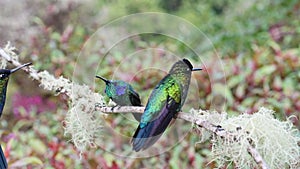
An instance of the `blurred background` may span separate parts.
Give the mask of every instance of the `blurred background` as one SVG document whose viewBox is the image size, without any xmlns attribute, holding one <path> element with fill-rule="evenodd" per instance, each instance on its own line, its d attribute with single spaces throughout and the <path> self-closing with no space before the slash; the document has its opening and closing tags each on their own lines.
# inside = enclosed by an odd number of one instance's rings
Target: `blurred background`
<svg viewBox="0 0 300 169">
<path fill-rule="evenodd" d="M 127 40 L 125 44 L 107 53 L 105 52 L 111 40 L 116 34 L 112 31 L 106 32 L 106 36 L 97 36 L 97 44 L 101 47 L 84 60 L 96 70 L 98 75 L 108 78 L 124 80 L 130 82 L 139 93 L 145 106 L 150 92 L 170 68 L 174 61 L 172 51 L 178 56 L 190 58 L 195 67 L 202 67 L 206 69 L 200 73 L 194 73 L 187 103 L 184 109 L 197 108 L 224 111 L 228 112 L 230 116 L 242 113 L 254 113 L 262 106 L 273 109 L 277 118 L 286 121 L 288 117 L 299 130 L 300 106 L 300 2 L 296 0 L 254 1 L 230 0 L 218 1 L 196 0 L 156 0 L 144 2 L 136 0 L 93 1 L 89 0 L 80 1 L 72 0 L 54 1 L 27 0 L 17 1 L 1 0 L 0 23 L 0 46 L 4 47 L 8 40 L 17 48 L 22 64 L 31 60 L 37 70 L 47 70 L 57 77 L 62 75 L 67 78 L 72 79 L 81 49 L 89 50 L 89 46 L 83 46 L 97 30 L 115 19 L 132 14 L 144 12 L 159 12 L 172 14 L 185 19 L 195 25 L 211 41 L 212 45 L 202 43 L 198 46 L 201 51 L 201 55 L 206 58 L 205 64 L 183 43 L 164 35 L 143 34 L 134 36 Z M 12 76 L 8 88 L 8 96 L 4 112 L 0 122 L 1 145 L 5 148 L 5 153 L 11 168 L 101 168 L 107 169 L 132 168 L 217 168 L 211 157 L 209 142 L 197 144 L 199 137 L 195 132 L 186 135 L 182 141 L 170 150 L 158 156 L 139 159 L 120 157 L 99 148 L 91 148 L 87 151 L 80 154 L 69 140 L 70 136 L 65 136 L 62 123 L 68 108 L 68 99 L 65 95 L 54 96 L 54 92 L 49 92 L 40 88 L 38 83 L 29 79 L 25 73 L 21 71 Z M 105 120 L 119 132 L 130 136 L 138 122 L 121 123 L 123 117 L 116 115 L 111 115 Z M 97 92 L 104 94 L 104 84 L 96 81 L 96 85 L 90 87 Z M 162 60 L 171 61 L 161 70 L 148 68 L 158 66 Z M 110 142 L 105 144 L 113 148 L 120 143 L 117 138 Z M 87 83 L 83 76 L 76 76 L 75 81 Z M 143 51 L 135 53 L 135 60 L 125 59 L 135 51 Z M 222 62 L 223 68 L 216 64 L 215 58 L 219 58 Z M 212 92 L 211 78 L 218 84 Z M 190 41 L 198 41 L 195 36 L 190 36 Z M 100 63 L 96 62 L 99 57 L 103 58 Z M 183 128 L 191 124 L 183 124 Z M 229 168 L 235 168 L 231 163 Z M 132 148 L 127 147 L 127 152 Z M 123 53 L 128 51 L 132 53 Z"/>
</svg>

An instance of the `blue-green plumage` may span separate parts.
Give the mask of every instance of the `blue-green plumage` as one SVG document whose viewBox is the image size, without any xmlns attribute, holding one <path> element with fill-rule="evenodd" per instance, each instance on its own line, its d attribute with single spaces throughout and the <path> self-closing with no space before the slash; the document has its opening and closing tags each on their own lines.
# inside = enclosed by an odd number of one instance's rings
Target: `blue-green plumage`
<svg viewBox="0 0 300 169">
<path fill-rule="evenodd" d="M 163 78 L 157 85 L 151 94 L 142 117 L 139 125 L 134 135 L 132 140 L 133 150 L 138 151 L 149 148 L 152 145 L 158 140 L 169 124 L 172 118 L 176 118 L 176 114 L 180 111 L 185 101 L 187 95 L 191 77 L 191 71 L 202 70 L 200 69 L 194 69 L 190 62 L 186 58 L 175 63 L 170 70 L 168 75 Z"/>
<path fill-rule="evenodd" d="M 105 92 L 108 97 L 112 100 L 118 105 L 123 106 L 142 106 L 141 103 L 141 101 L 139 95 L 133 88 L 131 85 L 123 81 L 119 80 L 108 80 L 100 76 L 95 76 L 98 78 L 99 78 L 105 82 L 106 84 Z M 137 121 L 140 121 L 141 115 L 140 113 L 133 113 L 134 117 Z"/>
<path fill-rule="evenodd" d="M 22 65 L 16 68 L 10 70 L 6 69 L 0 69 L 0 117 L 1 117 L 5 103 L 6 97 L 7 86 L 9 78 L 9 75 L 22 68 L 31 64 L 32 63 L 29 63 Z M 7 167 L 7 163 L 6 159 L 2 150 L 2 148 L 0 145 L 0 168 L 2 169 L 6 169 Z"/>
</svg>

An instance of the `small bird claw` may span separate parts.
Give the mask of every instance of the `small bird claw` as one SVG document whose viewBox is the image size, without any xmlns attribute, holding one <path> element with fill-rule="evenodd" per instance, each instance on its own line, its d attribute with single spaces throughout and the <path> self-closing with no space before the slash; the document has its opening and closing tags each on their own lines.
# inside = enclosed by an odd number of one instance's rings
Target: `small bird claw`
<svg viewBox="0 0 300 169">
<path fill-rule="evenodd" d="M 220 131 L 224 131 L 225 130 L 221 127 L 223 126 L 217 125 L 216 128 L 216 132 Z"/>
<path fill-rule="evenodd" d="M 120 105 L 116 105 L 112 107 L 111 108 L 112 113 L 117 106 L 118 108 L 118 110 L 121 106 Z"/>
<path fill-rule="evenodd" d="M 100 107 L 98 108 L 105 107 L 103 104 L 99 103 L 95 103 L 95 107 Z"/>
</svg>

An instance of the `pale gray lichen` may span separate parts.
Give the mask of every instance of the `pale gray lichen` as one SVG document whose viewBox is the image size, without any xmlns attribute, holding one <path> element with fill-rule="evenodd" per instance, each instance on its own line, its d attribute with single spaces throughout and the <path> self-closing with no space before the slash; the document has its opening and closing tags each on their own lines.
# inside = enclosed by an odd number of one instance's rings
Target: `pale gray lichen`
<svg viewBox="0 0 300 169">
<path fill-rule="evenodd" d="M 101 124 L 103 124 L 102 119 L 98 112 L 95 111 L 96 100 L 98 105 L 101 104 L 104 106 L 104 101 L 102 96 L 91 91 L 88 86 L 84 85 L 73 84 L 72 89 L 72 94 L 70 95 L 71 103 L 71 108 L 67 114 L 65 120 L 66 124 L 65 129 L 65 134 L 71 134 L 72 140 L 77 148 L 81 151 L 85 150 L 87 146 L 92 146 L 96 144 L 95 139 L 99 138 L 101 133 Z"/>
<path fill-rule="evenodd" d="M 71 140 L 79 151 L 84 151 L 88 146 L 95 145 L 95 139 L 100 137 L 102 119 L 100 115 L 98 115 L 102 112 L 95 112 L 95 104 L 97 101 L 97 105 L 103 106 L 105 105 L 103 96 L 99 94 L 95 93 L 90 90 L 88 86 L 79 84 L 73 83 L 69 80 L 62 77 L 56 78 L 52 75 L 45 71 L 38 73 L 42 88 L 52 91 L 56 91 L 58 95 L 59 94 L 63 93 L 70 97 L 70 109 L 66 115 L 64 125 L 65 135 L 71 134 Z"/>
<path fill-rule="evenodd" d="M 195 119 L 201 119 L 201 121 L 208 121 L 209 123 L 214 125 L 218 125 L 223 121 L 227 119 L 227 113 L 223 112 L 224 113 L 220 113 L 216 111 L 212 111 L 199 109 L 200 110 L 192 109 L 191 108 L 190 113 L 192 113 Z M 195 144 L 202 143 L 211 139 L 212 135 L 212 133 L 206 129 L 202 127 L 195 125 L 198 131 L 199 130 L 201 134 L 200 141 Z"/>
<path fill-rule="evenodd" d="M 72 84 L 71 81 L 61 76 L 58 78 L 56 78 L 47 71 L 43 71 L 38 73 L 38 76 L 40 80 L 40 86 L 47 90 L 52 91 L 54 91 L 59 94 L 62 93 L 64 93 L 68 95 L 71 95 L 72 88 Z"/>
<path fill-rule="evenodd" d="M 9 41 L 8 41 L 6 45 L 3 49 L 5 53 L 9 55 L 12 59 L 13 60 L 18 61 L 18 57 L 19 58 L 17 54 L 15 53 L 16 49 L 13 45 L 12 47 Z M 0 63 L 0 69 L 2 69 L 6 68 L 7 64 L 8 61 L 2 57 L 1 56 Z"/>
<path fill-rule="evenodd" d="M 300 157 L 300 148 L 298 144 L 300 141 L 300 131 L 293 127 L 292 123 L 288 121 L 280 121 L 274 118 L 273 111 L 262 107 L 257 113 L 251 114 L 243 114 L 236 117 L 227 118 L 226 120 L 222 120 L 219 124 L 223 128 L 234 135 L 236 137 L 228 137 L 222 138 L 218 136 L 213 137 L 212 144 L 212 151 L 214 160 L 221 166 L 233 162 L 237 168 L 258 168 L 257 164 L 247 151 L 248 146 L 250 145 L 258 151 L 270 168 L 285 168 L 298 169 L 300 165 L 299 161 Z"/>
</svg>

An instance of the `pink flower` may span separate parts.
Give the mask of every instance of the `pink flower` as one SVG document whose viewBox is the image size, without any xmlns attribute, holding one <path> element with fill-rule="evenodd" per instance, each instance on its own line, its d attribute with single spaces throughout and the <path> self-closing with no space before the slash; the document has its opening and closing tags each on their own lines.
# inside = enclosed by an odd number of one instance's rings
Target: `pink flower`
<svg viewBox="0 0 300 169">
<path fill-rule="evenodd" d="M 23 117 L 28 117 L 30 112 L 34 111 L 37 113 L 42 113 L 42 112 L 54 110 L 56 107 L 55 103 L 53 101 L 45 99 L 38 95 L 29 96 L 23 95 L 21 93 L 17 93 L 13 95 L 12 100 L 13 112 L 15 116 L 20 118 Z M 25 115 L 23 111 L 20 110 L 24 109 L 26 114 Z"/>
</svg>

